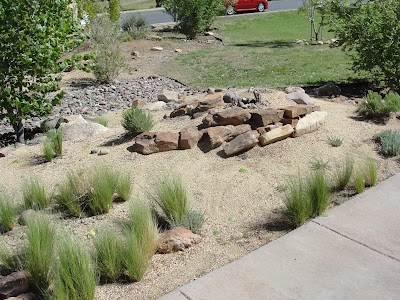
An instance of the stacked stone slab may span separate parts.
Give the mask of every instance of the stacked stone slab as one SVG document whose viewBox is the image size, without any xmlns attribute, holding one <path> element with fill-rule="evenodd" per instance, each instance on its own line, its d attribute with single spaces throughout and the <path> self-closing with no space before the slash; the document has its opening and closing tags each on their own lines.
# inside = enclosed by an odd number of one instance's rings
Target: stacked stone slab
<svg viewBox="0 0 400 300">
<path fill-rule="evenodd" d="M 320 107 L 316 106 L 303 104 L 285 107 L 281 109 L 258 109 L 252 110 L 236 107 L 223 109 L 224 104 L 221 95 L 212 94 L 207 96 L 203 100 L 182 105 L 171 113 L 174 117 L 187 114 L 206 113 L 201 125 L 183 128 L 180 133 L 162 132 L 147 132 L 135 137 L 135 143 L 132 147 L 133 151 L 145 154 L 174 150 L 187 150 L 198 146 L 205 152 L 221 147 L 224 154 L 229 157 L 250 149 L 257 145 L 263 146 L 291 137 L 297 137 L 317 130 L 324 122 L 327 116 L 326 112 L 320 111 Z"/>
</svg>

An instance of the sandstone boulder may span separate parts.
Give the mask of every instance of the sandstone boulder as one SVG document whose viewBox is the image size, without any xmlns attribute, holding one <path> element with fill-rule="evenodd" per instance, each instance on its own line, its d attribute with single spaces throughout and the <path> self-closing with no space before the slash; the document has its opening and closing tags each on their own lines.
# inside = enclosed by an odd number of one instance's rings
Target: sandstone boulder
<svg viewBox="0 0 400 300">
<path fill-rule="evenodd" d="M 188 248 L 195 244 L 199 243 L 201 240 L 200 236 L 191 232 L 190 230 L 183 227 L 176 227 L 172 229 L 165 232 L 160 239 L 157 251 L 160 253 L 164 254 L 179 251 L 183 251 Z"/>
<path fill-rule="evenodd" d="M 15 297 L 12 297 L 6 299 L 8 300 L 39 300 L 43 299 L 38 295 L 33 293 L 23 293 L 25 294 L 21 294 Z"/>
<path fill-rule="evenodd" d="M 262 127 L 260 127 L 256 129 L 259 133 L 261 135 L 272 130 L 283 126 L 283 123 L 279 122 L 275 122 L 277 123 L 272 124 Z"/>
<path fill-rule="evenodd" d="M 52 129 L 56 129 L 60 127 L 61 123 L 64 123 L 69 122 L 64 118 L 54 118 L 50 119 L 51 118 L 44 120 L 40 125 L 41 130 L 44 132 L 45 132 Z"/>
<path fill-rule="evenodd" d="M 266 126 L 273 123 L 278 122 L 282 119 L 284 112 L 283 110 L 269 109 L 256 109 L 258 110 L 254 110 L 250 111 L 251 115 L 251 118 L 249 122 L 253 129 Z"/>
<path fill-rule="evenodd" d="M 15 272 L 8 275 L 4 277 L 0 278 L 0 299 L 8 299 L 6 298 L 17 296 L 21 294 L 25 293 L 29 291 L 29 285 L 28 278 L 25 272 L 19 271 L 21 272 Z"/>
<path fill-rule="evenodd" d="M 225 104 L 222 99 L 222 93 L 213 93 L 215 94 L 210 94 L 206 96 L 205 96 L 203 100 L 199 101 L 193 112 L 193 113 L 204 112 L 209 111 L 207 110 L 214 109 L 222 108 L 226 105 Z"/>
<path fill-rule="evenodd" d="M 295 128 L 299 120 L 298 118 L 291 119 L 289 118 L 283 118 L 285 119 L 281 119 L 283 120 L 281 121 L 283 125 L 290 125 L 294 128 Z"/>
<path fill-rule="evenodd" d="M 197 127 L 187 127 L 182 129 L 180 133 L 179 144 L 179 149 L 185 150 L 186 149 L 190 149 L 197 145 L 197 144 L 203 135 L 203 132 L 198 130 Z"/>
<path fill-rule="evenodd" d="M 306 93 L 298 92 L 293 92 L 286 95 L 286 98 L 295 102 L 298 104 L 314 105 L 312 104 L 314 104 L 312 100 Z"/>
<path fill-rule="evenodd" d="M 174 101 L 176 102 L 179 101 L 179 96 L 178 92 L 172 91 L 165 89 L 163 89 L 159 95 L 158 93 L 157 99 L 160 101 L 166 102 L 166 103 Z"/>
<path fill-rule="evenodd" d="M 255 130 L 251 131 L 249 131 L 239 135 L 223 147 L 223 150 L 226 156 L 231 156 L 244 151 L 248 150 L 252 148 L 258 144 L 259 133 Z"/>
<path fill-rule="evenodd" d="M 243 124 L 247 122 L 251 118 L 251 114 L 245 109 L 238 107 L 234 107 L 236 108 L 227 109 L 214 113 L 209 113 L 203 120 L 203 124 L 208 127 L 217 126 L 234 125 L 234 126 Z"/>
<path fill-rule="evenodd" d="M 246 124 L 235 126 L 231 125 L 223 126 L 211 127 L 206 130 L 203 140 L 205 146 L 204 148 L 208 150 L 214 149 L 220 146 L 225 142 L 229 142 L 237 136 L 251 130 L 250 125 Z"/>
<path fill-rule="evenodd" d="M 145 99 L 136 99 L 132 101 L 132 107 L 141 108 L 147 104 L 149 102 Z"/>
<path fill-rule="evenodd" d="M 154 102 L 150 102 L 143 106 L 142 109 L 148 110 L 151 111 L 156 111 L 163 110 L 167 108 L 167 104 L 165 102 L 161 101 L 158 101 Z"/>
<path fill-rule="evenodd" d="M 62 123 L 60 127 L 62 128 L 63 132 L 63 141 L 79 141 L 91 138 L 95 135 L 102 133 L 108 130 L 107 128 L 102 125 L 97 123 L 89 122 L 85 121 L 86 123 L 73 122 L 71 123 Z"/>
<path fill-rule="evenodd" d="M 298 117 L 303 116 L 310 113 L 314 111 L 319 111 L 321 107 L 317 106 L 308 105 L 302 104 L 298 104 L 300 105 L 292 106 L 288 106 L 284 108 L 283 107 L 284 113 L 284 117 L 287 118 L 293 119 Z"/>
<path fill-rule="evenodd" d="M 178 149 L 179 139 L 179 133 L 165 132 L 145 132 L 135 137 L 135 143 L 131 146 L 132 151 L 147 155 L 154 153 L 168 151 Z"/>
<path fill-rule="evenodd" d="M 303 88 L 299 87 L 296 87 L 290 86 L 285 88 L 285 92 L 289 94 L 295 92 L 305 93 L 305 91 Z"/>
<path fill-rule="evenodd" d="M 294 133 L 293 136 L 296 137 L 300 136 L 304 134 L 310 133 L 317 130 L 325 121 L 328 114 L 324 111 L 315 111 L 300 119 L 297 125 Z"/>
<path fill-rule="evenodd" d="M 261 146 L 264 146 L 280 140 L 282 140 L 292 135 L 294 131 L 293 127 L 290 125 L 286 125 L 281 127 L 270 130 L 272 131 L 267 132 L 260 136 L 259 141 Z"/>
</svg>

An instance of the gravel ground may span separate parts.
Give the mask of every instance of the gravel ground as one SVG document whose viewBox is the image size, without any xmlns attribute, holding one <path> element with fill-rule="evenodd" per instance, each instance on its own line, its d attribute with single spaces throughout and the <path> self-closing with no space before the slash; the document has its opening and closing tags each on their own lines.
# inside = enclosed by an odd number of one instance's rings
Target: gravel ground
<svg viewBox="0 0 400 300">
<path fill-rule="evenodd" d="M 162 172 L 177 172 L 181 175 L 188 188 L 192 205 L 198 209 L 204 210 L 207 219 L 201 231 L 202 242 L 185 251 L 167 255 L 155 254 L 142 282 L 127 284 L 109 284 L 96 287 L 96 299 L 154 299 L 210 271 L 222 266 L 283 235 L 288 231 L 279 220 L 279 213 L 282 207 L 282 194 L 279 189 L 288 177 L 307 171 L 311 160 L 318 158 L 328 161 L 332 168 L 349 154 L 355 158 L 357 167 L 361 166 L 366 157 L 372 157 L 379 166 L 380 181 L 400 170 L 397 161 L 383 159 L 378 155 L 372 137 L 381 130 L 400 128 L 398 120 L 391 120 L 386 126 L 358 121 L 353 118 L 355 107 L 347 104 L 334 103 L 316 99 L 316 104 L 329 113 L 326 124 L 316 132 L 297 138 L 291 138 L 263 147 L 256 147 L 240 156 L 224 159 L 217 155 L 218 149 L 205 153 L 196 148 L 191 150 L 165 152 L 145 156 L 127 151 L 132 142 L 118 142 L 124 131 L 120 124 L 120 110 L 106 114 L 110 118 L 109 131 L 82 142 L 64 142 L 64 157 L 51 163 L 42 163 L 40 145 L 28 146 L 18 148 L 8 156 L 0 159 L 1 183 L 13 196 L 16 202 L 21 201 L 21 186 L 28 177 L 35 176 L 41 179 L 50 193 L 55 191 L 56 185 L 64 179 L 69 170 L 93 170 L 96 166 L 107 165 L 132 174 L 134 195 L 131 201 L 148 201 L 148 192 L 152 190 L 152 183 L 155 176 Z M 116 226 L 127 214 L 129 203 L 114 204 L 109 214 L 85 219 L 63 219 L 58 215 L 59 226 L 90 246 L 92 237 L 87 233 L 92 230 L 101 231 L 102 226 Z M 177 131 L 184 126 L 200 124 L 201 119 L 192 120 L 186 117 L 162 119 L 166 111 L 154 112 L 157 123 L 154 129 Z M 263 94 L 263 98 L 272 107 L 277 108 L 289 104 L 283 92 L 276 91 Z M 11 247 L 20 243 L 24 236 L 22 227 L 18 226 L 10 233 L 3 235 L 4 242 Z M 337 136 L 343 139 L 343 145 L 334 149 L 328 142 L 329 136 Z M 90 155 L 90 149 L 108 149 L 110 153 L 104 156 Z M 110 146 L 103 146 L 109 141 L 116 141 Z M 239 172 L 239 168 L 245 168 L 247 172 Z"/>
</svg>

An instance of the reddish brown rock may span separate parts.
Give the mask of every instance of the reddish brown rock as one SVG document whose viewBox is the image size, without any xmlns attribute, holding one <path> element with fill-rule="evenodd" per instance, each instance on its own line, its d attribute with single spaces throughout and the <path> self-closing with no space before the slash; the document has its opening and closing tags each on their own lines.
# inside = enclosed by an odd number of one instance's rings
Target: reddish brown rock
<svg viewBox="0 0 400 300">
<path fill-rule="evenodd" d="M 260 127 L 256 129 L 259 133 L 261 135 L 272 130 L 283 126 L 283 123 L 279 122 L 274 123 L 276 124 L 271 124 L 264 127 Z"/>
<path fill-rule="evenodd" d="M 155 136 L 155 141 L 156 145 L 159 150 L 159 152 L 169 151 L 178 149 L 179 141 L 179 133 L 165 132 L 157 132 Z"/>
<path fill-rule="evenodd" d="M 199 101 L 196 107 L 194 108 L 193 113 L 203 112 L 216 108 L 223 108 L 225 104 L 222 99 L 222 93 L 218 93 L 214 94 L 211 94 L 206 96 L 203 100 Z"/>
<path fill-rule="evenodd" d="M 187 114 L 187 109 L 186 105 L 179 107 L 175 109 L 175 110 L 170 113 L 170 118 L 173 118 L 185 115 Z"/>
<path fill-rule="evenodd" d="M 262 146 L 264 146 L 280 140 L 282 140 L 292 135 L 294 131 L 293 127 L 290 125 L 285 125 L 285 126 L 277 128 L 274 129 L 261 135 L 259 139 L 261 147 Z"/>
<path fill-rule="evenodd" d="M 251 131 L 249 131 L 240 135 L 239 135 L 223 147 L 223 150 L 226 156 L 231 156 L 244 151 L 248 150 L 252 148 L 256 145 L 258 144 L 259 133 L 255 130 Z"/>
<path fill-rule="evenodd" d="M 250 113 L 251 113 L 251 118 L 249 122 L 253 129 L 266 126 L 273 123 L 278 122 L 282 119 L 284 112 L 283 110 L 267 109 L 260 109 L 256 110 L 252 110 Z"/>
<path fill-rule="evenodd" d="M 172 229 L 165 232 L 160 239 L 157 251 L 162 254 L 174 252 L 179 251 L 183 251 L 188 248 L 195 244 L 199 243 L 201 240 L 200 236 L 191 232 L 190 230 L 183 227 L 177 227 Z"/>
<path fill-rule="evenodd" d="M 8 299 L 6 298 L 17 296 L 21 294 L 25 293 L 29 291 L 29 286 L 28 279 L 25 273 L 23 272 L 14 272 L 7 276 L 0 278 L 0 299 Z"/>
<path fill-rule="evenodd" d="M 293 119 L 298 117 L 303 116 L 312 112 L 321 110 L 319 106 L 316 106 L 301 104 L 299 105 L 293 106 L 289 106 L 284 108 L 284 117 Z"/>
<path fill-rule="evenodd" d="M 212 149 L 216 148 L 220 146 L 225 142 L 229 142 L 237 136 L 246 132 L 250 131 L 251 129 L 250 125 L 246 124 L 235 126 L 230 125 L 224 126 L 211 127 L 206 130 L 205 135 L 205 141 L 208 149 Z"/>
<path fill-rule="evenodd" d="M 238 107 L 227 109 L 213 114 L 211 113 L 203 119 L 203 124 L 208 127 L 215 126 L 235 125 L 240 125 L 245 123 L 251 118 L 251 114 L 245 109 Z"/>
<path fill-rule="evenodd" d="M 135 137 L 135 143 L 131 146 L 132 151 L 147 155 L 150 154 L 160 152 L 173 150 L 178 149 L 179 139 L 179 133 L 165 132 L 145 132 Z"/>
<path fill-rule="evenodd" d="M 203 134 L 203 132 L 198 130 L 197 127 L 186 127 L 181 130 L 180 134 L 179 145 L 179 149 L 185 150 L 186 149 L 190 149 L 197 145 Z"/>
</svg>

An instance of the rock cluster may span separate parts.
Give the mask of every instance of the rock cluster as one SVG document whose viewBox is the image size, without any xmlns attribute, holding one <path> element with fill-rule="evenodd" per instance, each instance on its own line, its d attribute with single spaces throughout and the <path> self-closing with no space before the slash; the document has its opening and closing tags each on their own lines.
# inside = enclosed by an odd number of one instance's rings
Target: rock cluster
<svg viewBox="0 0 400 300">
<path fill-rule="evenodd" d="M 165 151 L 190 149 L 198 145 L 200 149 L 206 152 L 222 146 L 222 153 L 227 157 L 235 155 L 252 148 L 258 144 L 264 146 L 289 137 L 297 137 L 317 130 L 325 121 L 327 113 L 320 111 L 320 107 L 312 105 L 302 104 L 275 109 L 260 108 L 256 109 L 245 109 L 238 106 L 227 106 L 224 100 L 237 97 L 231 93 L 228 97 L 220 93 L 207 95 L 204 99 L 184 104 L 170 113 L 171 118 L 188 115 L 194 118 L 203 115 L 202 124 L 196 127 L 185 127 L 179 133 L 165 132 L 147 132 L 135 137 L 131 150 L 143 154 L 150 154 Z"/>
</svg>

